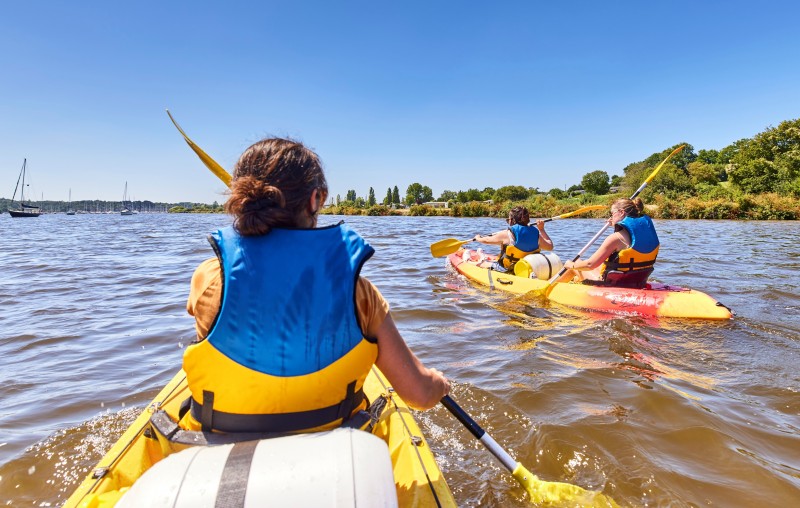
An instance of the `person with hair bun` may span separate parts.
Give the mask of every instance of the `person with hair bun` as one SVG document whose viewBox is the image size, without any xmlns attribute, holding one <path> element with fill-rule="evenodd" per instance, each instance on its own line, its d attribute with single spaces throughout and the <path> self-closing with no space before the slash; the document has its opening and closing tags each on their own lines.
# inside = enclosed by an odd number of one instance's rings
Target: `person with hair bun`
<svg viewBox="0 0 800 508">
<path fill-rule="evenodd" d="M 400 396 L 412 407 L 428 410 L 449 392 L 450 383 L 438 369 L 426 368 L 407 346 L 389 312 L 389 305 L 374 285 L 359 275 L 363 265 L 375 251 L 360 235 L 343 223 L 317 228 L 317 216 L 329 192 L 319 157 L 301 143 L 288 139 L 266 138 L 247 148 L 235 165 L 226 212 L 233 216 L 233 224 L 208 236 L 216 256 L 201 263 L 193 274 L 187 310 L 195 319 L 197 340 L 185 350 L 183 365 L 192 397 L 180 425 L 190 430 L 290 433 L 323 430 L 354 423 L 369 403 L 363 393 L 363 383 L 373 365 L 377 365 Z"/>
<path fill-rule="evenodd" d="M 652 271 L 658 254 L 660 243 L 653 222 L 649 216 L 643 213 L 644 207 L 642 200 L 638 198 L 634 199 L 620 198 L 612 204 L 608 224 L 614 226 L 615 231 L 605 239 L 601 246 L 588 259 L 565 262 L 564 267 L 569 269 L 561 279 L 581 281 L 590 284 L 637 288 L 644 288 Z"/>
<path fill-rule="evenodd" d="M 476 235 L 472 241 L 490 245 L 501 245 L 501 252 L 497 261 L 492 263 L 491 268 L 496 271 L 513 273 L 515 264 L 529 254 L 537 253 L 543 250 L 548 251 L 553 250 L 553 242 L 545 231 L 543 220 L 538 220 L 534 226 L 529 224 L 530 220 L 529 211 L 524 206 L 516 206 L 509 211 L 509 215 L 507 221 L 509 228 L 487 236 Z"/>
</svg>

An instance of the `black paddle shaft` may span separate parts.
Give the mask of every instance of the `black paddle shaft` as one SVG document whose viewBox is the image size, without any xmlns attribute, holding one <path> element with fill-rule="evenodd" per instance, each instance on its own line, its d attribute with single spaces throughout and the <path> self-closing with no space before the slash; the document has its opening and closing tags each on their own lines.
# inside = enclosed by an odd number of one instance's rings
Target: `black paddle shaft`
<svg viewBox="0 0 800 508">
<path fill-rule="evenodd" d="M 473 436 L 480 440 L 486 432 L 448 395 L 445 395 L 440 401 L 473 435 Z"/>
</svg>

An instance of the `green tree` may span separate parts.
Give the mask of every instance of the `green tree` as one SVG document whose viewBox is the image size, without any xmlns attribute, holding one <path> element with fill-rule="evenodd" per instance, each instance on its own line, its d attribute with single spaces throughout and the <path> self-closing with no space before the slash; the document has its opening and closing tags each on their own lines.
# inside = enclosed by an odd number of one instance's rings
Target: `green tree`
<svg viewBox="0 0 800 508">
<path fill-rule="evenodd" d="M 400 204 L 399 190 L 397 186 L 395 185 L 392 192 L 392 204 Z"/>
<path fill-rule="evenodd" d="M 383 201 L 383 205 L 388 206 L 392 204 L 392 193 L 391 188 L 387 188 L 387 192 L 386 196 Z"/>
<path fill-rule="evenodd" d="M 336 206 L 339 206 L 341 202 L 341 199 L 339 194 L 337 194 L 336 199 Z"/>
<path fill-rule="evenodd" d="M 486 201 L 487 200 L 493 199 L 493 197 L 495 193 L 496 192 L 494 188 L 490 187 L 485 187 L 481 192 L 481 196 L 478 200 Z"/>
<path fill-rule="evenodd" d="M 610 185 L 613 186 L 618 186 L 622 185 L 623 177 L 619 175 L 612 175 L 611 178 Z"/>
<path fill-rule="evenodd" d="M 449 201 L 453 201 L 457 200 L 457 197 L 458 193 L 454 191 L 446 190 L 441 193 L 441 194 L 437 200 L 438 201 L 448 202 Z"/>
<path fill-rule="evenodd" d="M 408 186 L 406 193 L 406 204 L 410 205 L 415 204 L 421 204 L 433 200 L 432 190 L 428 187 L 415 182 Z"/>
<path fill-rule="evenodd" d="M 466 191 L 459 191 L 457 194 L 457 200 L 462 203 L 465 203 L 473 201 L 485 201 L 482 192 L 477 189 L 469 189 Z"/>
<path fill-rule="evenodd" d="M 368 193 L 367 205 L 370 207 L 374 206 L 376 203 L 375 193 L 373 188 L 371 187 L 370 186 Z"/>
<path fill-rule="evenodd" d="M 527 199 L 529 195 L 528 189 L 522 186 L 504 186 L 497 189 L 491 199 L 498 201 L 521 201 Z"/>
<path fill-rule="evenodd" d="M 357 197 L 356 191 L 354 190 L 348 190 L 346 196 L 346 201 L 355 202 Z"/>
<path fill-rule="evenodd" d="M 699 162 L 700 157 L 698 154 L 698 161 L 693 162 L 688 165 L 687 168 L 688 175 L 693 185 L 697 185 L 701 183 L 712 185 L 716 185 L 719 181 L 719 165 L 712 163 Z"/>
<path fill-rule="evenodd" d="M 564 191 L 558 188 L 554 188 L 549 191 L 548 192 L 548 196 L 549 195 L 556 199 L 562 199 L 566 197 L 567 197 L 567 193 Z"/>
<path fill-rule="evenodd" d="M 790 184 L 800 177 L 800 119 L 781 122 L 777 128 L 770 127 L 747 142 L 739 146 L 739 149 L 731 159 L 732 167 L 729 173 L 731 182 L 745 192 L 754 193 L 780 192 L 785 193 L 794 186 Z"/>
<path fill-rule="evenodd" d="M 583 189 L 596 195 L 603 195 L 608 194 L 610 186 L 609 176 L 606 171 L 598 170 L 584 175 L 581 182 Z"/>
<path fill-rule="evenodd" d="M 701 162 L 707 164 L 717 164 L 720 155 L 719 151 L 715 150 L 708 150 L 702 149 L 697 152 L 697 157 L 695 162 Z"/>
</svg>

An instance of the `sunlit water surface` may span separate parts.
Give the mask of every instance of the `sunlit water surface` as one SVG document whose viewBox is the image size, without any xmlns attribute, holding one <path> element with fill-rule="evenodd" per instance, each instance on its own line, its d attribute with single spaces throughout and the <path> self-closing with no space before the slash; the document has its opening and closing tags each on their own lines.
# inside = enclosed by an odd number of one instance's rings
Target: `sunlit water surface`
<svg viewBox="0 0 800 508">
<path fill-rule="evenodd" d="M 463 239 L 501 229 L 498 219 L 346 217 L 378 251 L 362 272 L 381 289 L 407 342 L 426 364 L 440 368 L 454 381 L 453 397 L 502 445 L 543 480 L 568 482 L 607 493 L 623 506 L 797 506 L 800 502 L 800 295 L 799 222 L 656 221 L 662 245 L 654 279 L 705 291 L 734 310 L 737 317 L 727 322 L 660 320 L 587 313 L 533 298 L 515 297 L 471 285 L 428 251 L 430 244 L 447 236 Z M 0 262 L 0 504 L 15 506 L 59 506 L 138 413 L 179 368 L 184 347 L 193 339 L 193 319 L 184 311 L 190 276 L 197 263 L 213 255 L 205 234 L 229 223 L 224 215 L 45 215 L 35 219 L 0 218 L 4 240 Z M 529 506 L 526 495 L 499 463 L 441 407 L 416 415 L 460 506 Z M 603 224 L 597 219 L 550 222 L 547 227 L 562 260 L 570 259 Z M 326 216 L 323 225 L 343 218 Z"/>
</svg>

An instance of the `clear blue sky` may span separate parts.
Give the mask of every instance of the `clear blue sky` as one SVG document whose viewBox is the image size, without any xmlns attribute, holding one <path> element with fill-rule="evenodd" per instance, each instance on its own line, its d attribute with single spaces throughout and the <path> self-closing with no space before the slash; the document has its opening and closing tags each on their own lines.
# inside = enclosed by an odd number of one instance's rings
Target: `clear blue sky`
<svg viewBox="0 0 800 508">
<path fill-rule="evenodd" d="M 379 201 L 396 184 L 402 192 L 414 181 L 431 187 L 436 197 L 444 190 L 522 185 L 547 190 L 579 183 L 585 173 L 596 170 L 620 175 L 624 166 L 684 140 L 698 149 L 717 149 L 800 115 L 800 8 L 798 2 L 682 1 L 472 2 L 468 1 L 168 2 L 4 2 L 0 21 L 0 197 L 11 197 L 23 158 L 27 158 L 35 198 L 66 200 L 70 187 L 73 199 L 120 200 L 126 180 L 133 198 L 157 201 L 222 201 L 223 186 L 198 162 L 163 112 L 168 107 L 190 136 L 229 171 L 244 148 L 266 135 L 294 136 L 317 151 L 325 164 L 332 197 L 354 188 L 361 197 L 373 186 Z"/>
</svg>

